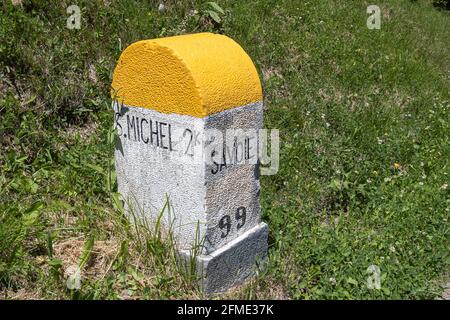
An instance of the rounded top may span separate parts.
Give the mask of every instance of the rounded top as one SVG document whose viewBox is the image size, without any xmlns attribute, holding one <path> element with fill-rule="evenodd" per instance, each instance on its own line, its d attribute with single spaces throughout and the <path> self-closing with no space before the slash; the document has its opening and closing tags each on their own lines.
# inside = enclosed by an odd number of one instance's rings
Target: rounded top
<svg viewBox="0 0 450 320">
<path fill-rule="evenodd" d="M 111 94 L 112 98 L 120 103 L 130 106 L 147 108 L 166 113 L 174 113 L 202 117 L 222 111 L 262 100 L 262 89 L 256 69 L 251 59 L 235 41 L 223 35 L 208 33 L 194 34 L 139 41 L 128 46 L 121 55 L 114 71 Z"/>
</svg>

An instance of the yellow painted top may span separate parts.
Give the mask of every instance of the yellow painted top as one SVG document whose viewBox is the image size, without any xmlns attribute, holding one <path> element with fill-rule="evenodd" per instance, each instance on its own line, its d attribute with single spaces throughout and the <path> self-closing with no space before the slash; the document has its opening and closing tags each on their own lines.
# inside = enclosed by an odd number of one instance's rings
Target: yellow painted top
<svg viewBox="0 0 450 320">
<path fill-rule="evenodd" d="M 251 59 L 235 41 L 223 35 L 208 33 L 194 34 L 139 41 L 127 47 L 121 55 L 114 71 L 111 94 L 112 98 L 126 105 L 147 108 L 166 113 L 175 113 L 201 117 L 250 103 L 262 100 L 262 89 L 256 69 Z"/>
</svg>

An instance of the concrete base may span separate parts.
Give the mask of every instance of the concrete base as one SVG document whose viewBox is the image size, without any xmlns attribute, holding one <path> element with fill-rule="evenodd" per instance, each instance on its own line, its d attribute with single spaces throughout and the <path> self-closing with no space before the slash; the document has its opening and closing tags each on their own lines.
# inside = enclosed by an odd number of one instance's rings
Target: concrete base
<svg viewBox="0 0 450 320">
<path fill-rule="evenodd" d="M 181 251 L 180 255 L 187 268 L 190 268 L 190 261 L 195 260 L 196 266 L 196 270 L 200 286 L 203 291 L 210 294 L 224 292 L 233 287 L 242 284 L 245 280 L 254 275 L 256 271 L 263 268 L 267 258 L 268 240 L 268 226 L 264 223 L 260 223 L 254 227 L 222 247 L 206 255 L 201 255 L 193 257 L 190 251 Z"/>
</svg>

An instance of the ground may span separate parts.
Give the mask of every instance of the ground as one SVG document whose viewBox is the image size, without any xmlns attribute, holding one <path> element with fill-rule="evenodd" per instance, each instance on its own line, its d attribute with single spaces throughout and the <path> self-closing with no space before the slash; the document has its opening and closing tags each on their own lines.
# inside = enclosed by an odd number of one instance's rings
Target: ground
<svg viewBox="0 0 450 320">
<path fill-rule="evenodd" d="M 449 252 L 448 248 L 449 178 L 449 40 L 450 20 L 444 2 L 397 0 L 375 1 L 381 10 L 381 29 L 370 29 L 366 26 L 368 1 L 218 1 L 212 4 L 201 1 L 76 1 L 81 10 L 81 29 L 66 28 L 68 1 L 24 1 L 2 1 L 0 9 L 0 293 L 2 298 L 73 299 L 169 299 L 202 297 L 190 272 L 180 272 L 169 234 L 153 226 L 130 223 L 124 216 L 116 190 L 113 156 L 112 114 L 109 95 L 112 71 L 122 50 L 137 40 L 203 31 L 223 33 L 239 42 L 254 61 L 262 81 L 265 99 L 265 128 L 279 128 L 281 137 L 280 170 L 276 175 L 262 177 L 261 200 L 264 220 L 270 227 L 268 267 L 244 286 L 231 290 L 224 298 L 325 299 L 437 299 L 448 297 Z M 370 286 L 379 270 L 380 286 Z"/>
</svg>

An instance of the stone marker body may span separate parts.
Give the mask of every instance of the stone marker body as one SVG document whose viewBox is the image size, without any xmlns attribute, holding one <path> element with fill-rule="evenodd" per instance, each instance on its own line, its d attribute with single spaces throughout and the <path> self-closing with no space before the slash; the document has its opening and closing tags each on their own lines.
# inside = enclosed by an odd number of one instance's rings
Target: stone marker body
<svg viewBox="0 0 450 320">
<path fill-rule="evenodd" d="M 254 273 L 256 266 L 265 260 L 267 252 L 267 225 L 260 220 L 259 192 L 258 131 L 263 126 L 263 107 L 261 86 L 253 63 L 240 46 L 228 37 L 206 33 L 142 41 L 133 44 L 122 53 L 114 73 L 112 91 L 115 125 L 117 133 L 115 156 L 119 192 L 123 197 L 127 211 L 155 222 L 167 201 L 171 207 L 163 215 L 164 225 L 172 231 L 181 257 L 187 262 L 194 258 L 202 287 L 207 293 L 222 292 L 241 283 Z"/>
</svg>

